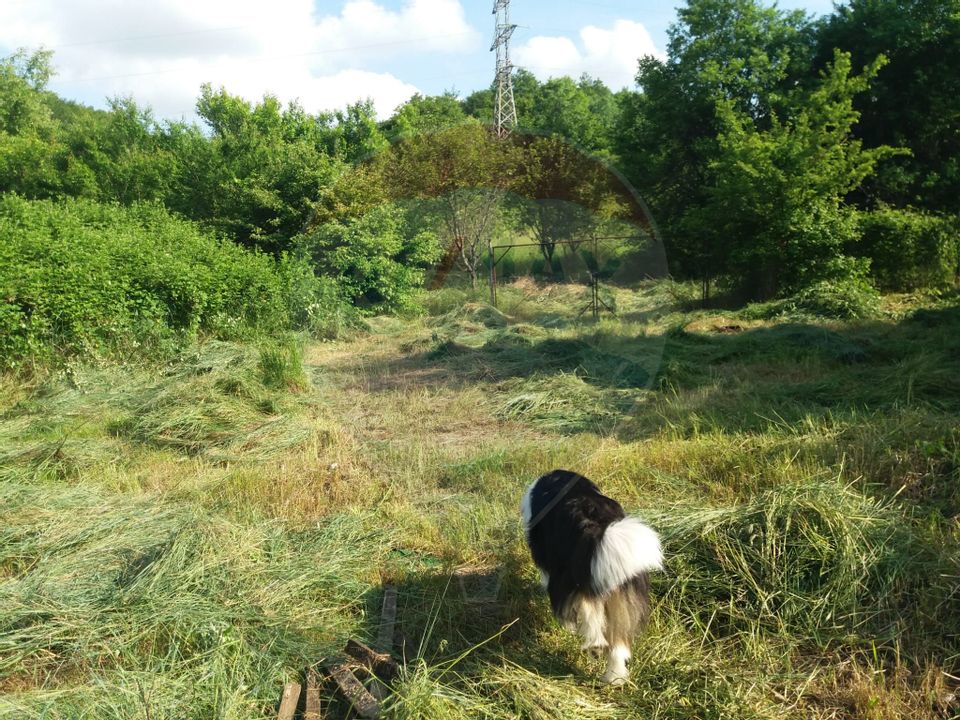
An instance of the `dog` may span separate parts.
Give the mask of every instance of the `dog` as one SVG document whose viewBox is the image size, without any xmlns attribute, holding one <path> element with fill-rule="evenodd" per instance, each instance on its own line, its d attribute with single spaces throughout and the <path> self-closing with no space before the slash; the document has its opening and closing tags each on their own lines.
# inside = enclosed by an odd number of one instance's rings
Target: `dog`
<svg viewBox="0 0 960 720">
<path fill-rule="evenodd" d="M 567 629 L 581 635 L 583 648 L 598 657 L 608 656 L 603 682 L 615 685 L 623 684 L 628 678 L 627 664 L 635 636 L 646 622 L 649 612 L 649 572 L 662 570 L 663 560 L 660 539 L 656 532 L 636 518 L 627 516 L 620 504 L 605 495 L 587 478 L 568 470 L 555 470 L 537 479 L 527 488 L 521 503 L 526 539 L 534 562 L 540 571 L 542 584 L 548 593 L 554 615 Z"/>
</svg>

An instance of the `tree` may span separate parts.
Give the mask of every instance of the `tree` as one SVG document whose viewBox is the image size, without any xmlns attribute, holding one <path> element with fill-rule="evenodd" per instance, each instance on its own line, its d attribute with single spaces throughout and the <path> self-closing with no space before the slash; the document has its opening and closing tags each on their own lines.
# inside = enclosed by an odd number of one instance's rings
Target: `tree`
<svg viewBox="0 0 960 720">
<path fill-rule="evenodd" d="M 205 84 L 197 104 L 198 112 L 210 128 L 212 157 L 207 157 L 204 178 L 210 185 L 206 221 L 244 244 L 278 255 L 287 247 L 289 240 L 303 228 L 322 189 L 332 181 L 338 169 L 338 161 L 329 155 L 329 148 L 337 143 L 327 118 L 313 118 L 294 103 L 284 109 L 276 98 L 268 95 L 256 105 Z M 191 142 L 197 137 L 179 132 L 179 139 Z M 178 204 L 188 205 L 182 198 Z M 190 192 L 185 186 L 180 192 Z"/>
<path fill-rule="evenodd" d="M 384 178 L 390 197 L 418 200 L 423 222 L 437 221 L 441 229 L 440 238 L 446 254 L 438 274 L 441 279 L 455 262 L 470 274 L 472 284 L 476 284 L 500 202 L 516 171 L 514 144 L 500 142 L 489 129 L 478 122 L 472 121 L 428 135 L 415 135 L 396 144 L 386 159 Z"/>
<path fill-rule="evenodd" d="M 760 300 L 791 292 L 825 279 L 837 279 L 857 273 L 859 267 L 843 254 L 856 235 L 855 210 L 845 202 L 845 196 L 860 185 L 880 158 L 893 152 L 888 147 L 864 149 L 861 142 L 850 135 L 859 113 L 853 108 L 853 98 L 867 90 L 883 59 L 877 61 L 858 76 L 851 75 L 850 55 L 838 51 L 816 87 L 793 97 L 783 120 L 776 112 L 770 115 L 768 129 L 760 129 L 732 97 L 718 101 L 717 112 L 721 130 L 718 139 L 719 153 L 709 166 L 713 181 L 708 188 L 709 200 L 703 208 L 702 232 L 710 228 L 709 240 L 723 249 L 731 273 L 746 296 Z"/>
<path fill-rule="evenodd" d="M 57 144 L 57 124 L 44 100 L 44 88 L 52 73 L 51 53 L 44 51 L 31 53 L 21 50 L 10 56 L 0 60 L 0 191 L 13 191 L 32 197 L 49 197 L 58 194 L 62 180 L 57 170 L 58 155 L 61 150 Z"/>
<path fill-rule="evenodd" d="M 756 0 L 689 0 L 668 32 L 668 57 L 664 60 L 648 57 L 641 59 L 637 79 L 643 91 L 619 97 L 621 111 L 614 147 L 626 175 L 649 202 L 663 235 L 674 275 L 701 277 L 708 287 L 710 277 L 726 271 L 722 250 L 713 243 L 713 219 L 704 212 L 710 200 L 710 166 L 720 152 L 718 136 L 722 128 L 715 108 L 720 100 L 760 131 L 770 128 L 773 116 L 781 112 L 787 96 L 809 79 L 813 44 L 811 21 L 801 12 L 788 12 L 762 5 Z"/>
<path fill-rule="evenodd" d="M 822 67 L 832 58 L 835 47 L 851 53 L 855 68 L 869 63 L 882 53 L 889 60 L 872 83 L 871 92 L 856 98 L 855 106 L 862 116 L 853 131 L 868 146 L 891 145 L 908 147 L 912 153 L 899 155 L 880 163 L 876 178 L 868 181 L 856 200 L 869 207 L 881 201 L 899 206 L 910 205 L 950 213 L 960 212 L 960 135 L 956 130 L 960 123 L 960 48 L 960 0 L 908 0 L 894 3 L 882 0 L 850 0 L 825 19 L 818 28 L 818 65 Z"/>
<path fill-rule="evenodd" d="M 466 118 L 462 105 L 453 92 L 447 92 L 438 96 L 425 96 L 417 94 L 398 108 L 397 112 L 385 125 L 386 134 L 392 140 L 418 133 L 428 133 L 451 128 L 464 122 Z"/>
</svg>

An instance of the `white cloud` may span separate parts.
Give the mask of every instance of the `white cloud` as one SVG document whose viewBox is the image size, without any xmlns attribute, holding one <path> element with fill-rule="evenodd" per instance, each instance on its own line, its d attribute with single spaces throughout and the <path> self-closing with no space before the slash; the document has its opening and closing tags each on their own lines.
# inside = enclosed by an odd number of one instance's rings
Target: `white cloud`
<svg viewBox="0 0 960 720">
<path fill-rule="evenodd" d="M 663 53 L 656 48 L 646 28 L 640 23 L 622 19 L 616 21 L 609 30 L 593 26 L 585 26 L 579 31 L 580 46 L 567 37 L 535 36 L 516 49 L 515 56 L 518 65 L 528 69 L 541 79 L 566 75 L 576 78 L 585 73 L 601 80 L 615 90 L 633 85 L 639 58 L 645 55 L 663 57 Z"/>
<path fill-rule="evenodd" d="M 52 47 L 58 74 L 51 87 L 65 95 L 93 100 L 116 95 L 132 95 L 140 102 L 151 105 L 159 117 L 191 116 L 200 85 L 206 81 L 253 101 L 270 92 L 284 101 L 298 99 L 310 111 L 334 109 L 360 99 L 373 98 L 381 115 L 388 115 L 418 88 L 371 66 L 396 56 L 463 53 L 479 48 L 481 35 L 468 25 L 460 0 L 406 0 L 400 10 L 392 10 L 371 0 L 348 0 L 337 14 L 318 14 L 312 0 L 159 0 L 148 3 L 111 0 L 10 0 L 0 3 L 0 47 Z"/>
</svg>

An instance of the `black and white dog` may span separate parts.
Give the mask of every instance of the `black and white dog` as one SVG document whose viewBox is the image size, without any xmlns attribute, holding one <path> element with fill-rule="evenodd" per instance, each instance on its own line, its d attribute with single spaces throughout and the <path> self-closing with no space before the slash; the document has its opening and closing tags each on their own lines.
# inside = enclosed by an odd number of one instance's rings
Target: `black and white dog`
<svg viewBox="0 0 960 720">
<path fill-rule="evenodd" d="M 599 655 L 605 652 L 608 659 L 603 681 L 614 684 L 624 683 L 628 676 L 626 665 L 635 635 L 647 619 L 649 607 L 649 572 L 662 569 L 663 556 L 658 535 L 638 519 L 627 516 L 619 503 L 603 495 L 593 483 L 579 474 L 564 470 L 554 470 L 533 482 L 524 494 L 521 506 L 529 548 L 551 602 L 553 612 L 563 625 L 583 638 L 583 648 Z"/>
</svg>

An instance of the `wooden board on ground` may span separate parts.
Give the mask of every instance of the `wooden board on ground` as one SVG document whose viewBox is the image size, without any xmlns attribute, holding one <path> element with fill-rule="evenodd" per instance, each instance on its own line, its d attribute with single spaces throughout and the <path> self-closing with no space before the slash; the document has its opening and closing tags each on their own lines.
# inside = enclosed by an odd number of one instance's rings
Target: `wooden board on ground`
<svg viewBox="0 0 960 720">
<path fill-rule="evenodd" d="M 385 586 L 380 625 L 377 639 L 374 646 L 378 651 L 389 653 L 393 647 L 394 633 L 397 611 L 397 589 L 393 586 Z"/>
<path fill-rule="evenodd" d="M 378 702 L 364 687 L 348 667 L 342 664 L 327 667 L 341 694 L 349 703 L 354 712 L 362 718 L 379 718 L 380 706 Z"/>
<path fill-rule="evenodd" d="M 394 679 L 399 672 L 399 668 L 396 662 L 390 654 L 378 652 L 354 639 L 349 639 L 345 647 L 345 652 L 380 679 L 388 682 Z"/>
<path fill-rule="evenodd" d="M 303 720 L 321 720 L 321 716 L 319 686 L 317 674 L 315 670 L 311 668 L 307 672 L 307 684 Z"/>
<path fill-rule="evenodd" d="M 301 685 L 298 683 L 289 683 L 284 688 L 278 713 L 278 720 L 293 720 L 296 710 L 301 692 Z"/>
</svg>

